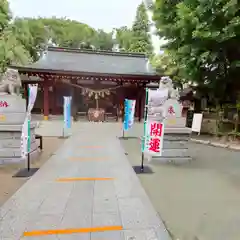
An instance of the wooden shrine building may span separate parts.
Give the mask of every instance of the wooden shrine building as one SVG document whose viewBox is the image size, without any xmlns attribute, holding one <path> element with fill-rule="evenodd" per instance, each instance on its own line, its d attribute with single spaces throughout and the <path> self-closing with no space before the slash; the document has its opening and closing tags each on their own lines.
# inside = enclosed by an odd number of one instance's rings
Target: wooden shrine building
<svg viewBox="0 0 240 240">
<path fill-rule="evenodd" d="M 72 96 L 72 115 L 83 115 L 88 116 L 89 111 L 101 110 L 104 116 L 104 119 L 121 116 L 125 98 L 136 100 L 136 111 L 135 115 L 140 121 L 143 116 L 145 100 L 145 88 L 147 84 L 159 82 L 160 78 L 152 68 L 148 61 L 147 57 L 143 54 L 102 51 L 85 50 L 53 47 L 48 47 L 38 62 L 25 66 L 11 66 L 19 71 L 25 91 L 27 89 L 27 85 L 37 83 L 39 87 L 37 99 L 32 113 L 42 113 L 46 121 L 50 115 L 57 115 L 63 113 L 63 96 Z"/>
</svg>

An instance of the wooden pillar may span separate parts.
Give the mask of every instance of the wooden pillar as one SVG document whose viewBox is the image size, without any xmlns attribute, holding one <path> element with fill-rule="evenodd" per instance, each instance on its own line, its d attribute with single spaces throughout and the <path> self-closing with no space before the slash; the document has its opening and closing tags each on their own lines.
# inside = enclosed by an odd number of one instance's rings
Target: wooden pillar
<svg viewBox="0 0 240 240">
<path fill-rule="evenodd" d="M 57 106 L 56 102 L 57 94 L 56 86 L 53 84 L 52 89 L 53 89 L 52 96 L 52 114 L 57 114 Z"/>
<path fill-rule="evenodd" d="M 143 93 L 142 88 L 143 87 L 139 86 L 139 90 L 138 93 L 139 91 L 138 98 L 138 118 L 139 122 L 141 122 L 142 114 L 142 97 L 141 97 Z"/>
<path fill-rule="evenodd" d="M 43 108 L 44 120 L 48 120 L 49 118 L 49 87 L 48 80 L 46 79 L 44 79 L 43 92 L 44 90 L 43 103 Z"/>
<path fill-rule="evenodd" d="M 71 87 L 70 90 L 71 93 L 70 94 L 71 98 L 72 96 L 71 109 L 71 114 L 74 121 L 77 121 L 77 111 L 76 96 L 76 89 L 75 87 Z"/>
<path fill-rule="evenodd" d="M 25 83 L 24 86 L 24 96 L 26 100 L 26 111 L 28 107 L 28 84 Z"/>
<path fill-rule="evenodd" d="M 119 100 L 120 98 L 119 107 L 120 109 L 120 103 L 122 108 L 121 109 L 121 115 L 120 117 L 123 123 L 124 119 L 124 107 L 125 93 L 125 89 L 123 85 L 123 82 L 121 82 L 121 86 L 122 86 L 120 89 L 120 96 Z"/>
<path fill-rule="evenodd" d="M 142 92 L 141 97 L 141 111 L 140 109 L 141 113 L 141 118 L 144 118 L 145 105 L 146 97 L 146 85 L 143 85 L 141 91 Z"/>
</svg>

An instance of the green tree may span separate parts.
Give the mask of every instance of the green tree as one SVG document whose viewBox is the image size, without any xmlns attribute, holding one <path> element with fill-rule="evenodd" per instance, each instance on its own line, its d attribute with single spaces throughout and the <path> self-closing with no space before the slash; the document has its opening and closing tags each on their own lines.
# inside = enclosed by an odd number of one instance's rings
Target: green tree
<svg viewBox="0 0 240 240">
<path fill-rule="evenodd" d="M 197 82 L 199 86 L 204 85 L 213 96 L 219 101 L 230 99 L 231 95 L 234 98 L 236 86 L 238 85 L 239 68 L 240 50 L 239 42 L 240 38 L 240 4 L 235 0 L 204 0 L 200 1 L 196 0 L 180 0 L 174 1 L 160 0 L 156 0 L 153 6 L 153 10 L 154 14 L 153 19 L 155 21 L 159 36 L 169 40 L 165 48 L 174 55 L 180 69 L 183 74 L 184 78 Z"/>
<path fill-rule="evenodd" d="M 46 48 L 47 43 L 51 39 L 53 45 L 61 47 L 78 48 L 91 49 L 95 48 L 101 50 L 111 50 L 113 44 L 110 33 L 107 33 L 102 30 L 96 30 L 92 28 L 85 24 L 76 21 L 63 18 L 59 18 L 53 17 L 54 18 L 49 18 L 27 19 L 28 23 L 33 40 L 34 50 L 30 54 L 35 56 L 34 58 L 35 60 L 39 56 L 39 52 Z M 21 19 L 22 23 L 26 19 Z"/>
<path fill-rule="evenodd" d="M 165 51 L 163 54 L 155 55 L 149 59 L 152 65 L 155 69 L 158 74 L 164 76 L 169 76 L 174 81 L 174 85 L 178 87 L 182 87 L 183 82 L 184 84 L 184 80 L 182 77 L 180 68 L 177 63 L 174 59 L 174 55 L 173 57 L 169 52 Z"/>
<path fill-rule="evenodd" d="M 130 47 L 132 43 L 133 35 L 133 34 L 132 30 L 127 27 L 128 26 L 123 26 L 123 27 L 116 29 L 116 41 L 119 45 L 120 51 L 124 52 L 128 52 L 130 51 Z"/>
<path fill-rule="evenodd" d="M 11 22 L 10 24 L 11 18 L 11 13 L 9 8 L 9 4 L 7 0 L 1 0 L 0 5 L 0 28 L 1 26 L 0 33 L 0 72 L 4 72 L 7 66 L 11 64 L 25 64 L 31 60 L 30 56 L 28 52 L 21 43 L 16 35 L 15 36 L 14 26 Z"/>
<path fill-rule="evenodd" d="M 96 32 L 95 37 L 94 39 L 93 37 L 93 45 L 94 45 L 96 49 L 101 50 L 106 50 L 111 51 L 113 47 L 112 33 L 107 33 L 105 32 L 101 29 L 100 29 Z"/>
<path fill-rule="evenodd" d="M 147 10 L 143 2 L 137 7 L 136 17 L 132 27 L 132 37 L 131 44 L 129 48 L 130 51 L 133 52 L 145 53 L 150 56 L 152 54 L 153 50 L 151 39 L 151 37 L 149 33 L 150 24 L 147 13 Z"/>
<path fill-rule="evenodd" d="M 11 13 L 9 9 L 9 4 L 7 0 L 1 0 L 0 5 L 0 32 L 2 35 L 3 30 L 8 26 L 9 22 L 11 19 L 12 18 Z"/>
</svg>

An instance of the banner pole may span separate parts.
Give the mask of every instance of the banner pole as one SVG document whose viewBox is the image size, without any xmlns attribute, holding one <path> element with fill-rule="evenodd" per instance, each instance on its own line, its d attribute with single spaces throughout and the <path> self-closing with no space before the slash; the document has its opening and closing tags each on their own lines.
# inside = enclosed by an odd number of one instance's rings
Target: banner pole
<svg viewBox="0 0 240 240">
<path fill-rule="evenodd" d="M 22 127 L 21 142 L 22 140 L 22 153 L 21 157 L 24 158 L 25 164 L 26 165 L 24 169 L 20 169 L 13 177 L 29 177 L 33 175 L 40 168 L 31 168 L 31 156 L 30 156 L 32 148 L 31 147 L 31 111 L 34 105 L 37 96 L 38 86 L 37 84 L 28 84 L 27 94 L 26 98 L 26 102 L 28 103 L 26 107 L 26 115 L 25 120 Z"/>
<path fill-rule="evenodd" d="M 142 147 L 141 162 L 141 166 L 140 171 L 143 172 L 144 172 L 144 154 L 145 148 L 146 136 L 147 138 L 146 133 L 147 128 L 146 126 L 147 122 L 148 106 L 148 88 L 146 88 L 146 96 L 145 100 L 144 115 L 144 136 L 142 138 Z"/>
<path fill-rule="evenodd" d="M 30 121 L 28 118 L 28 143 L 27 158 L 27 167 L 28 173 L 30 170 L 30 158 L 31 144 L 30 128 Z"/>
<path fill-rule="evenodd" d="M 30 158 L 31 142 L 30 130 L 31 118 L 31 112 L 26 113 L 28 114 L 28 135 L 27 150 L 27 169 L 29 173 L 30 170 Z M 30 88 L 28 85 L 28 98 L 30 95 Z"/>
<path fill-rule="evenodd" d="M 127 119 L 128 115 L 128 103 L 126 98 L 124 101 L 124 115 L 123 119 L 122 132 L 122 137 L 124 140 L 125 136 L 125 129 L 124 131 L 125 127 L 125 124 L 127 124 L 126 121 L 128 121 L 128 117 Z"/>
<path fill-rule="evenodd" d="M 65 96 L 63 96 L 63 122 L 62 137 L 64 138 L 66 137 L 66 133 L 67 117 L 67 97 Z"/>
</svg>

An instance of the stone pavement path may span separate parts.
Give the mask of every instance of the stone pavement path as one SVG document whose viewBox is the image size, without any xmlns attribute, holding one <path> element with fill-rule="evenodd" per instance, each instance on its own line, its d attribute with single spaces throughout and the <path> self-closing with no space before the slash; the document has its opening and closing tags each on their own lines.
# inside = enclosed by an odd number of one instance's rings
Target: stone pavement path
<svg viewBox="0 0 240 240">
<path fill-rule="evenodd" d="M 170 239 L 165 227 L 150 202 L 138 179 L 128 161 L 117 137 L 116 125 L 104 124 L 85 123 L 79 131 L 75 129 L 74 133 L 40 170 L 11 198 L 6 202 L 0 210 L 0 240 L 32 239 L 63 240 L 121 240 L 125 239 L 138 240 L 153 240 L 157 239 L 164 240 Z"/>
</svg>

